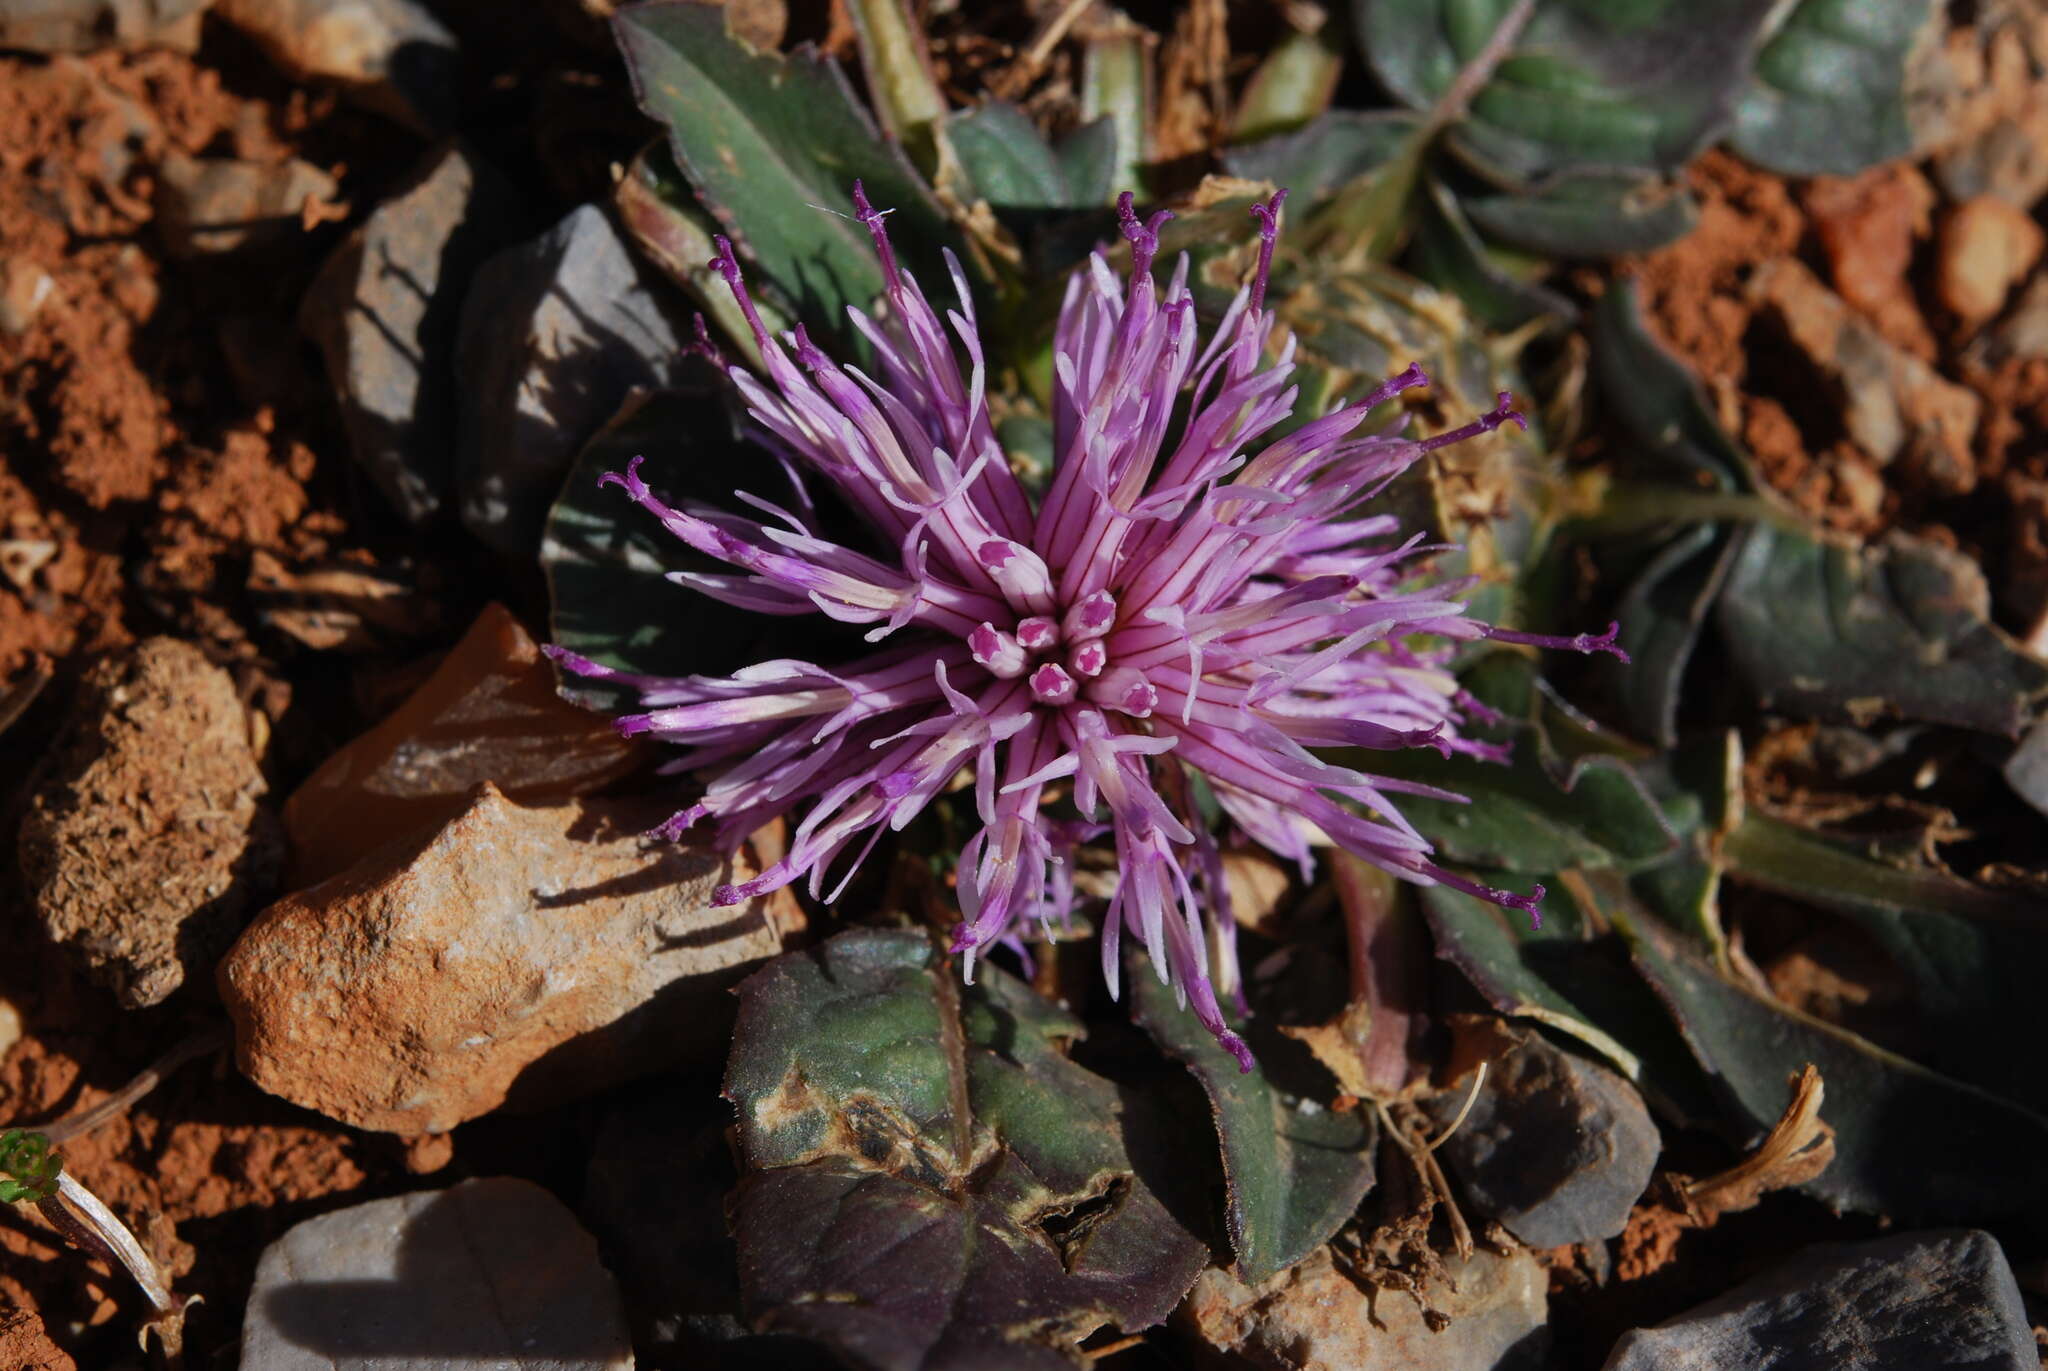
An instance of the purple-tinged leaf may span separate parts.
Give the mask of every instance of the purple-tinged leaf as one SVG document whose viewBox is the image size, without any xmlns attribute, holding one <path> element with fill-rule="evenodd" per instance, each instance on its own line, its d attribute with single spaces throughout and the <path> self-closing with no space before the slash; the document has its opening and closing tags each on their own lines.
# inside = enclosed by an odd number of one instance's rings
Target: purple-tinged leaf
<svg viewBox="0 0 2048 1371">
<path fill-rule="evenodd" d="M 745 982 L 725 1092 L 737 1107 L 744 1174 L 734 1213 L 744 1299 L 758 1327 L 819 1339 L 856 1366 L 921 1371 L 1078 1366 L 1078 1342 L 1105 1322 L 1133 1331 L 1163 1320 L 1203 1265 L 1207 1248 L 1153 1186 L 1174 1167 L 1148 1103 L 1069 1061 L 1059 1046 L 1081 1035 L 1080 1024 L 995 967 L 982 966 L 976 986 L 956 988 L 955 973 L 919 934 L 854 929 L 812 950 L 782 957 Z"/>
</svg>

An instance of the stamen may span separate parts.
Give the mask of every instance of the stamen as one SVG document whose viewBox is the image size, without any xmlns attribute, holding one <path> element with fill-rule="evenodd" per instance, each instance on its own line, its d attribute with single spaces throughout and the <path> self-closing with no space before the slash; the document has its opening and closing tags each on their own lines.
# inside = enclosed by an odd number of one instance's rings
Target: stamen
<svg viewBox="0 0 2048 1371">
<path fill-rule="evenodd" d="M 975 661 L 1000 678 L 1012 679 L 1023 674 L 1028 664 L 1028 658 L 1016 637 L 985 622 L 970 632 L 968 642 Z"/>
<path fill-rule="evenodd" d="M 731 243 L 727 237 L 721 235 L 713 238 L 719 254 L 707 265 L 719 273 L 733 294 L 758 344 L 764 351 L 771 346 L 771 338 L 760 318 L 744 285 L 741 269 Z"/>
<path fill-rule="evenodd" d="M 1157 253 L 1159 233 L 1164 224 L 1176 217 L 1171 210 L 1162 209 L 1155 212 L 1148 221 L 1141 223 L 1135 213 L 1133 192 L 1125 191 L 1118 196 L 1117 207 L 1120 233 L 1133 247 L 1133 281 L 1148 276 Z"/>
<path fill-rule="evenodd" d="M 1526 432 L 1527 426 L 1524 416 L 1512 407 L 1513 398 L 1510 392 L 1500 392 L 1494 409 L 1470 424 L 1422 441 L 1419 445 L 1423 451 L 1431 451 L 1437 448 L 1464 441 L 1494 430 L 1511 421 Z"/>
<path fill-rule="evenodd" d="M 1407 389 L 1432 384 L 1419 363 L 1412 363 L 1405 371 L 1385 381 L 1358 401 L 1356 407 L 1369 410 Z"/>
<path fill-rule="evenodd" d="M 1037 615 L 1023 618 L 1018 624 L 1016 632 L 1018 641 L 1022 647 L 1030 651 L 1041 651 L 1054 645 L 1059 639 L 1059 627 L 1050 617 Z"/>
<path fill-rule="evenodd" d="M 1158 691 L 1140 671 L 1126 667 L 1115 667 L 1108 670 L 1091 685 L 1090 694 L 1092 700 L 1107 708 L 1112 708 L 1136 718 L 1149 718 L 1159 703 Z"/>
<path fill-rule="evenodd" d="M 1034 695 L 1041 703 L 1057 706 L 1069 704 L 1075 699 L 1078 693 L 1077 683 L 1069 673 L 1056 663 L 1044 663 L 1031 673 L 1029 684 Z"/>
<path fill-rule="evenodd" d="M 1097 590 L 1083 597 L 1070 607 L 1063 620 L 1065 635 L 1071 642 L 1104 636 L 1115 623 L 1117 607 L 1114 596 L 1106 590 Z"/>
<path fill-rule="evenodd" d="M 900 272 L 883 221 L 889 211 L 876 211 L 866 197 L 862 182 L 856 178 L 853 185 L 853 200 L 856 211 L 856 219 L 868 229 L 872 237 L 886 277 L 892 289 L 900 286 Z"/>
<path fill-rule="evenodd" d="M 1284 187 L 1275 191 L 1269 201 L 1251 206 L 1249 213 L 1258 220 L 1261 242 L 1259 259 L 1251 286 L 1248 313 L 1255 315 L 1261 310 L 1270 272 L 1279 229 L 1279 214 L 1288 192 Z"/>
<path fill-rule="evenodd" d="M 684 354 L 700 356 L 722 372 L 727 370 L 731 364 L 712 339 L 705 316 L 700 312 L 695 314 L 693 322 L 694 340 L 684 347 Z"/>
<path fill-rule="evenodd" d="M 678 812 L 649 832 L 648 836 L 670 842 L 679 841 L 685 832 L 702 819 L 710 815 L 709 809 L 700 801 Z"/>
<path fill-rule="evenodd" d="M 831 361 L 811 340 L 803 324 L 799 323 L 795 327 L 791 336 L 792 349 L 799 363 L 812 372 L 830 368 Z"/>
<path fill-rule="evenodd" d="M 1616 644 L 1620 625 L 1615 621 L 1604 633 L 1563 636 L 1534 634 L 1493 626 L 1482 626 L 1482 635 L 1488 639 L 1510 643 L 1585 653 L 1607 652 L 1626 665 L 1631 660 L 1627 652 Z"/>
</svg>

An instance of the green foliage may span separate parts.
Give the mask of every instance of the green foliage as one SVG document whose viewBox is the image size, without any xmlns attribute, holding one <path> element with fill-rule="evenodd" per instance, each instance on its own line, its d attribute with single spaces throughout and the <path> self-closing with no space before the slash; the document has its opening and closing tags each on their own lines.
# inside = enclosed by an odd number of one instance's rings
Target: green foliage
<svg viewBox="0 0 2048 1371">
<path fill-rule="evenodd" d="M 62 1156 L 54 1151 L 46 1135 L 16 1128 L 0 1133 L 0 1203 L 10 1204 L 48 1199 L 56 1194 L 62 1165 Z"/>
<path fill-rule="evenodd" d="M 1685 234 L 1697 216 L 1680 174 L 1691 159 L 1724 135 L 1753 160 L 1787 173 L 1850 172 L 1900 154 L 1910 145 L 1908 56 L 1940 9 L 1924 0 L 1805 0 L 1788 10 L 1783 0 L 1352 0 L 1350 23 L 1369 71 L 1395 102 L 1395 109 L 1294 111 L 1293 128 L 1225 151 L 1230 171 L 1292 186 L 1308 240 L 1320 252 L 1404 260 L 1425 278 L 1457 293 L 1485 322 L 1498 328 L 1572 313 L 1568 303 L 1530 283 L 1548 259 L 1595 258 L 1653 248 Z"/>
<path fill-rule="evenodd" d="M 1320 1072 L 1300 1045 L 1271 1030 L 1268 1020 L 1226 1016 L 1257 1053 L 1255 1069 L 1246 1073 L 1141 958 L 1135 958 L 1125 974 L 1135 1017 L 1162 1049 L 1189 1067 L 1208 1097 L 1220 1148 L 1226 1190 L 1225 1224 L 1240 1279 L 1253 1286 L 1296 1263 L 1327 1240 L 1351 1217 L 1373 1183 L 1377 1128 L 1357 1111 L 1333 1111 L 1320 1095 Z"/>
<path fill-rule="evenodd" d="M 1618 487 L 1606 508 L 1593 512 L 1581 534 L 1596 543 L 1620 529 L 1642 563 L 1622 601 L 1623 644 L 1635 658 L 1626 695 L 1633 725 L 1663 742 L 1674 740 L 1681 683 L 1705 625 L 1713 623 L 1739 677 L 1757 703 L 1807 716 L 1867 722 L 1884 716 L 2015 735 L 2048 693 L 2048 667 L 2022 651 L 1989 621 L 1981 571 L 1962 558 L 1898 534 L 1876 548 L 1853 547 L 1808 528 L 1759 490 L 1748 459 L 1714 423 L 1693 379 L 1643 328 L 1632 287 L 1619 282 L 1603 299 L 1593 329 L 1595 373 L 1615 416 L 1635 443 L 1644 484 Z M 1702 478 L 1725 499 L 1701 500 Z"/>
<path fill-rule="evenodd" d="M 1758 55 L 1751 82 L 1738 104 L 1730 144 L 1747 158 L 1784 175 L 1850 174 L 1911 151 L 1909 60 L 1916 47 L 1930 46 L 1930 29 L 1943 23 L 1946 6 L 1926 0 L 1801 0 Z"/>
<path fill-rule="evenodd" d="M 615 29 L 643 109 L 667 126 L 674 157 L 704 206 L 811 327 L 835 336 L 846 331 L 845 307 L 867 307 L 882 291 L 882 277 L 867 230 L 849 216 L 851 183 L 860 178 L 874 204 L 892 208 L 899 253 L 929 279 L 943 279 L 939 248 L 959 241 L 930 191 L 898 146 L 881 135 L 836 66 L 806 51 L 786 56 L 755 52 L 728 33 L 722 8 L 687 2 L 643 5 L 621 12 Z"/>
<path fill-rule="evenodd" d="M 867 1367 L 1067 1368 L 1081 1339 L 1106 1321 L 1134 1331 L 1164 1320 L 1202 1268 L 1208 1247 L 1189 1225 L 1185 1149 L 1173 1146 L 1152 1101 L 1075 1065 L 1062 1048 L 1082 1034 L 1081 1024 L 999 969 L 984 966 L 966 989 L 920 934 L 858 929 L 772 963 L 744 984 L 725 1092 L 739 1110 L 738 1141 L 745 1169 L 733 1212 L 744 1297 L 758 1326 L 812 1337 Z"/>
</svg>

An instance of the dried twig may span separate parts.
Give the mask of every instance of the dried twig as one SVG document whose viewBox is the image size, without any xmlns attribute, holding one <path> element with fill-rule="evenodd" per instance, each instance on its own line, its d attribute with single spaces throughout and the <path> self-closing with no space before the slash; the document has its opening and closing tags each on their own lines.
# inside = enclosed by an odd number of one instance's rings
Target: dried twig
<svg viewBox="0 0 2048 1371">
<path fill-rule="evenodd" d="M 207 1054 L 226 1044 L 228 1037 L 225 1026 L 215 1025 L 198 1031 L 168 1051 L 120 1089 L 92 1106 L 75 1112 L 39 1129 L 54 1145 L 89 1132 L 122 1115 L 153 1090 L 174 1070 L 188 1061 Z"/>
</svg>

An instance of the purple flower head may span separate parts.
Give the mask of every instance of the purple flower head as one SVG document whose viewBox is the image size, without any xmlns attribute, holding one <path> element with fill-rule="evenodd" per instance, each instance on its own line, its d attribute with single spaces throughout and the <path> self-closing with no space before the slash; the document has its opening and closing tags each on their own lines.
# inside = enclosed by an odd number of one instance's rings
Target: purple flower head
<svg viewBox="0 0 2048 1371">
<path fill-rule="evenodd" d="M 942 318 L 895 259 L 883 220 L 855 183 L 856 215 L 872 234 L 887 284 L 882 309 L 850 318 L 875 349 L 876 375 L 833 362 L 799 329 L 777 340 L 760 324 L 727 241 L 715 262 L 757 337 L 766 376 L 724 366 L 796 490 L 789 509 L 744 496 L 753 513 L 665 503 L 632 464 L 607 478 L 690 547 L 730 566 L 724 574 L 674 573 L 678 583 L 749 610 L 865 624 L 875 652 L 847 662 L 765 661 L 729 677 L 632 677 L 553 649 L 568 669 L 635 687 L 646 709 L 618 724 L 683 748 L 673 767 L 710 776 L 704 796 L 660 830 L 670 836 L 705 820 L 728 852 L 772 817 L 799 814 L 783 860 L 715 897 L 729 904 L 802 880 L 828 900 L 884 831 L 900 829 L 964 775 L 982 826 L 960 851 L 954 943 L 969 976 L 982 949 L 1069 921 L 1075 846 L 1109 835 L 1120 873 L 1101 926 L 1103 972 L 1115 992 L 1126 933 L 1248 1070 L 1251 1054 L 1225 1025 L 1214 986 L 1236 983 L 1233 928 L 1216 835 L 1195 801 L 1201 786 L 1240 833 L 1310 870 L 1313 847 L 1330 842 L 1416 883 L 1442 883 L 1535 915 L 1538 898 L 1480 887 L 1440 868 L 1391 797 L 1443 792 L 1336 764 L 1317 749 L 1434 749 L 1492 756 L 1458 728 L 1476 709 L 1446 668 L 1450 641 L 1488 637 L 1611 652 L 1613 638 L 1531 639 L 1468 619 L 1453 584 L 1428 584 L 1422 540 L 1364 507 L 1427 451 L 1521 420 L 1507 396 L 1473 425 L 1426 440 L 1360 430 L 1370 410 L 1427 379 L 1417 367 L 1261 446 L 1294 410 L 1292 339 L 1277 341 L 1263 299 L 1284 192 L 1253 208 L 1262 238 L 1257 269 L 1206 340 L 1200 334 L 1183 257 L 1162 287 L 1152 271 L 1165 210 L 1141 222 L 1124 194 L 1118 216 L 1134 265 L 1123 281 L 1099 252 L 1068 283 L 1055 337 L 1054 474 L 1035 501 L 1009 465 L 993 430 L 973 304 L 957 261 L 947 258 L 959 304 Z M 826 482 L 872 532 L 861 549 L 819 537 L 808 482 Z"/>
</svg>

